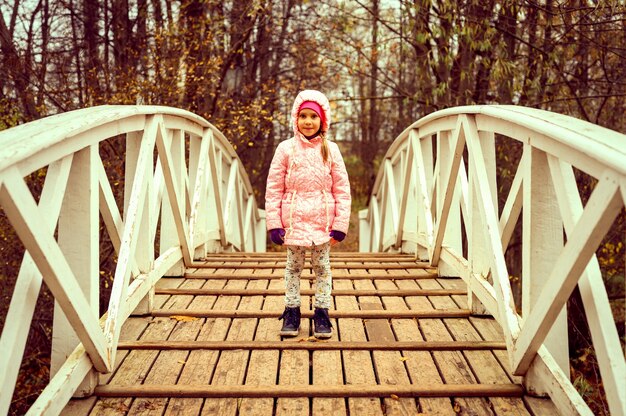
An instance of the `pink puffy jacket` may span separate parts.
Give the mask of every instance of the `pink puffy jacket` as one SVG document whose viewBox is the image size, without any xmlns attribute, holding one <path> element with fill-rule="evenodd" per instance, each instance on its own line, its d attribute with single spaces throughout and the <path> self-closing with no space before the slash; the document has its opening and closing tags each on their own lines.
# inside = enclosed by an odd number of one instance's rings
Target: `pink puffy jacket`
<svg viewBox="0 0 626 416">
<path fill-rule="evenodd" d="M 295 135 L 290 139 L 281 142 L 275 152 L 268 175 L 265 199 L 266 221 L 267 229 L 283 228 L 287 231 L 284 239 L 286 245 L 307 246 L 323 244 L 330 240 L 329 231 L 336 230 L 347 233 L 349 225 L 351 202 L 349 179 L 341 153 L 336 143 L 327 140 L 330 156 L 325 164 L 321 153 L 322 139 L 318 136 L 309 141 L 298 131 L 297 122 L 299 106 L 305 101 L 316 101 L 325 113 L 325 122 L 321 129 L 327 133 L 331 118 L 329 102 L 325 95 L 316 90 L 306 90 L 299 93 L 293 105 L 291 117 Z"/>
</svg>

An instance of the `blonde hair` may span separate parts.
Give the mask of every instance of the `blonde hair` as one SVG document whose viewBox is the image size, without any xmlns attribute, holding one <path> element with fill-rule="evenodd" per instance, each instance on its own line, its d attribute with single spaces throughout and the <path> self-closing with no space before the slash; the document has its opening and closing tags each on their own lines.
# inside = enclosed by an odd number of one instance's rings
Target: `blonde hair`
<svg viewBox="0 0 626 416">
<path fill-rule="evenodd" d="M 320 133 L 320 135 L 322 139 L 321 153 L 325 164 L 326 162 L 327 164 L 330 155 L 330 151 L 327 142 L 326 136 L 324 132 Z"/>
</svg>

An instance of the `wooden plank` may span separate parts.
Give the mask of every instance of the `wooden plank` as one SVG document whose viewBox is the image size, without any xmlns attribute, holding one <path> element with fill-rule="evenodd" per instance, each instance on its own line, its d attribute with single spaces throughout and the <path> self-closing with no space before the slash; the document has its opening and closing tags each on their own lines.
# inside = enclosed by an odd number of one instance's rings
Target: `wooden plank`
<svg viewBox="0 0 626 416">
<path fill-rule="evenodd" d="M 168 383 L 175 384 L 186 361 L 191 351 L 186 350 L 166 351 L 160 350 L 159 354 L 155 362 L 145 380 L 145 383 L 150 384 Z M 198 318 L 190 320 L 185 320 L 177 321 L 176 325 L 168 338 L 169 342 L 186 341 L 195 340 L 202 327 L 204 320 Z M 127 415 L 151 415 L 158 416 L 162 415 L 167 405 L 168 399 L 164 398 L 137 398 L 133 403 Z M 197 296 L 193 298 L 187 308 L 192 309 L 204 309 L 212 307 L 217 298 L 214 296 Z M 216 282 L 210 282 L 215 286 Z"/>
<path fill-rule="evenodd" d="M 245 382 L 246 385 L 256 386 L 263 385 L 275 385 L 277 378 L 280 354 L 277 348 L 267 350 L 254 350 L 251 352 Z M 240 403 L 239 416 L 269 416 L 273 415 L 275 398 L 243 398 Z M 264 318 L 259 320 L 253 344 L 256 344 L 260 342 L 276 344 L 281 343 L 280 338 L 277 320 L 273 318 Z M 263 304 L 263 310 L 278 310 L 282 311 L 284 307 L 283 297 L 278 295 L 267 296 Z M 266 281 L 270 288 L 277 288 L 283 286 L 282 282 L 276 280 Z"/>
<path fill-rule="evenodd" d="M 310 355 L 309 351 L 283 351 L 280 356 L 278 384 L 287 388 L 292 385 L 309 385 Z M 276 414 L 289 416 L 294 415 L 309 415 L 309 400 L 303 396 L 294 398 L 279 398 L 276 403 Z M 310 320 L 302 316 L 300 329 L 298 337 L 290 338 L 296 341 L 308 339 L 311 333 L 311 324 Z M 301 296 L 301 302 L 302 308 L 306 308 L 311 302 L 310 296 Z M 307 280 L 301 280 L 301 289 L 311 289 L 311 282 Z M 282 320 L 276 329 L 281 328 Z M 285 274 L 281 269 L 280 273 Z"/>
<path fill-rule="evenodd" d="M 439 384 L 444 384 L 430 351 L 409 351 L 403 348 L 402 355 L 412 384 L 434 383 Z M 425 342 L 423 337 L 420 331 L 416 320 L 408 319 L 393 319 L 392 322 L 395 334 L 399 341 L 410 342 Z M 420 412 L 429 415 L 456 415 L 452 404 L 450 398 L 437 398 L 417 397 Z M 397 300 L 385 299 L 385 304 L 391 306 L 395 309 L 407 309 L 407 302 L 415 301 L 418 299 L 408 300 Z M 400 287 L 417 287 L 416 281 L 400 281 L 396 283 Z M 377 281 L 377 287 L 384 287 L 394 283 L 381 281 Z M 423 301 L 428 301 L 424 298 L 419 298 Z"/>
<path fill-rule="evenodd" d="M 321 386 L 327 385 L 329 386 L 344 385 L 342 366 L 341 351 L 313 351 L 313 384 Z M 312 414 L 319 415 L 347 415 L 346 402 L 345 398 L 313 398 L 312 410 Z"/>
<path fill-rule="evenodd" d="M 312 385 L 344 385 L 344 378 L 343 374 L 341 353 L 339 350 L 329 351 L 316 350 L 312 354 Z M 312 401 L 312 414 L 318 415 L 334 415 L 341 416 L 347 414 L 346 401 L 344 398 L 314 398 Z M 335 290 L 331 291 L 331 306 L 329 313 L 333 327 L 333 332 L 330 339 L 336 341 L 313 342 L 317 346 L 332 342 L 339 345 L 337 333 L 338 325 L 335 315 L 336 307 L 334 301 Z M 314 327 L 314 322 L 310 324 Z"/>
<path fill-rule="evenodd" d="M 445 351 L 436 351 L 432 353 L 436 364 L 444 381 L 447 385 L 452 384 L 477 384 L 476 379 L 461 352 Z M 420 328 L 425 339 L 430 340 L 449 341 L 453 339 L 449 333 L 443 321 L 436 319 L 430 320 L 419 320 Z M 477 415 L 492 415 L 489 405 L 485 399 L 456 397 L 453 400 L 453 407 L 464 412 L 471 410 Z M 432 299 L 416 298 L 411 298 L 407 301 L 411 309 L 422 309 L 424 310 L 433 309 Z M 421 288 L 429 288 L 440 287 L 436 281 L 423 282 L 417 281 Z"/>
<path fill-rule="evenodd" d="M 308 397 L 349 397 L 353 398 L 368 397 L 390 397 L 393 393 L 399 397 L 413 397 L 417 396 L 432 397 L 445 397 L 450 396 L 476 398 L 489 396 L 518 397 L 523 394 L 523 387 L 515 384 L 492 385 L 470 384 L 452 384 L 440 385 L 436 384 L 414 385 L 383 385 L 359 384 L 336 386 L 291 385 L 275 386 L 208 385 L 179 385 L 137 385 L 117 386 L 111 385 L 98 387 L 95 393 L 103 397 L 169 397 L 173 396 L 187 398 L 224 398 L 230 400 L 243 397 L 274 397 L 300 399 L 308 406 Z M 472 412 L 476 409 L 463 409 L 464 412 Z M 281 413 L 278 406 L 277 414 Z"/>
<path fill-rule="evenodd" d="M 126 321 L 122 327 L 120 335 L 120 339 L 125 341 L 130 340 L 137 340 L 147 328 L 153 318 L 131 318 Z M 99 399 L 96 395 L 89 396 L 91 397 L 70 400 L 61 413 L 66 416 L 79 416 L 88 415 L 91 411 L 95 404 Z M 122 351 L 117 354 L 112 373 L 102 374 L 99 375 L 99 384 L 102 385 L 108 383 L 129 353 L 129 351 Z"/>
<path fill-rule="evenodd" d="M 376 385 L 376 380 L 371 355 L 368 351 L 342 351 L 342 355 L 344 371 L 345 387 L 350 387 L 351 385 L 364 384 L 372 386 Z M 342 342 L 366 342 L 366 337 L 362 320 L 354 318 L 339 318 L 337 324 L 337 331 Z M 367 398 L 360 398 L 350 397 L 348 400 L 348 406 L 349 414 L 353 415 L 374 416 L 382 416 L 383 412 L 380 399 L 371 397 Z M 358 310 L 358 303 L 356 297 L 348 297 L 335 298 L 335 303 L 338 310 L 345 311 L 349 311 Z M 334 288 L 341 289 L 354 289 L 352 281 L 343 280 L 333 282 Z"/>
<path fill-rule="evenodd" d="M 419 351 L 442 350 L 505 350 L 507 345 L 503 342 L 483 341 L 436 341 L 428 342 L 424 341 L 414 342 L 374 342 L 370 341 L 362 342 L 331 341 L 315 342 L 308 340 L 310 342 L 300 342 L 304 340 L 291 341 L 287 338 L 283 341 L 258 341 L 256 337 L 254 341 L 172 341 L 168 340 L 150 341 L 129 341 L 118 344 L 118 350 L 148 349 L 165 350 L 181 350 L 210 349 L 229 350 L 238 349 L 261 350 L 389 350 L 404 350 Z M 269 318 L 263 318 L 272 321 L 276 320 Z"/>
<path fill-rule="evenodd" d="M 333 264 L 333 268 L 351 270 L 356 269 L 379 270 L 397 269 L 408 270 L 416 269 L 421 270 L 436 270 L 425 263 L 417 263 L 413 262 L 392 263 L 379 263 L 369 262 L 365 264 L 361 263 L 355 263 Z M 192 268 L 188 270 L 193 271 L 195 269 L 201 270 L 207 268 L 223 270 L 234 269 L 248 269 L 252 268 L 257 269 L 284 269 L 286 262 L 258 263 L 252 265 L 248 263 L 244 264 L 235 264 L 231 262 L 208 262 L 206 263 L 194 263 Z"/>
<path fill-rule="evenodd" d="M 203 279 L 241 279 L 245 280 L 258 279 L 281 279 L 285 276 L 282 275 L 283 269 L 271 269 L 263 270 L 246 275 L 234 276 L 231 272 L 220 269 L 216 270 L 206 269 L 188 269 L 185 278 L 194 279 L 198 278 Z M 385 278 L 386 274 L 384 270 L 376 270 L 375 273 L 369 273 L 365 271 L 353 274 L 347 270 L 339 269 L 333 272 L 333 280 L 350 279 L 350 280 L 363 279 L 369 280 L 374 279 Z M 432 271 L 421 269 L 416 269 L 409 274 L 394 277 L 394 279 L 407 279 L 411 280 L 418 279 L 430 279 L 438 277 L 436 273 Z M 310 269 L 306 268 L 302 271 L 301 280 L 314 280 L 315 276 Z"/>
<path fill-rule="evenodd" d="M 183 369 L 177 382 L 179 386 L 199 384 L 209 384 L 219 355 L 219 351 L 207 350 L 195 350 L 190 352 L 184 365 Z M 230 319 L 226 318 L 209 318 L 204 321 L 201 330 L 196 339 L 200 341 L 219 341 L 225 339 L 230 323 Z M 169 400 L 165 413 L 165 415 L 182 415 L 195 416 L 199 415 L 204 401 L 200 398 L 183 398 L 177 397 Z M 231 308 L 235 308 L 239 301 L 236 297 L 225 296 L 223 297 L 218 297 L 213 306 L 226 309 Z M 207 281 L 204 287 L 222 287 L 225 282 L 217 280 Z M 228 287 L 230 282 L 225 285 Z"/>
<path fill-rule="evenodd" d="M 365 252 L 341 251 L 333 249 L 330 255 L 331 260 L 334 259 L 354 259 L 368 261 L 370 260 L 375 261 L 383 261 L 399 259 L 412 259 L 415 257 L 411 254 L 393 253 Z M 207 255 L 205 259 L 215 258 L 219 259 L 226 258 L 234 258 L 241 259 L 241 261 L 252 259 L 262 259 L 266 260 L 270 259 L 274 259 L 278 256 L 284 255 L 286 251 L 284 248 L 278 248 L 278 251 L 256 252 L 225 252 Z"/>
<path fill-rule="evenodd" d="M 528 396 L 524 396 L 523 400 L 526 404 L 528 409 L 529 409 L 533 415 L 555 415 L 560 413 L 553 402 L 550 398 L 541 398 Z"/>
<path fill-rule="evenodd" d="M 428 296 L 448 296 L 455 295 L 460 296 L 465 295 L 466 289 L 441 289 L 425 290 L 421 289 L 407 290 L 375 290 L 333 290 L 332 296 Z M 154 294 L 181 295 L 249 295 L 258 295 L 271 296 L 284 294 L 284 287 L 279 289 L 254 289 L 248 288 L 241 290 L 215 289 L 156 289 Z M 314 295 L 315 291 L 311 289 L 301 289 L 301 295 Z"/>
<path fill-rule="evenodd" d="M 211 383 L 211 388 L 218 387 L 224 385 L 242 385 L 245 378 L 245 374 L 250 352 L 243 350 L 230 350 L 221 352 Z M 257 318 L 247 318 L 245 319 L 235 319 L 231 320 L 231 324 L 227 335 L 226 340 L 252 340 L 257 324 Z M 238 406 L 238 399 L 225 398 L 223 399 L 206 399 L 201 414 L 206 415 L 236 415 Z M 260 309 L 262 304 L 262 298 L 258 296 L 251 297 L 233 297 L 240 298 L 237 310 L 255 311 Z M 254 281 L 249 283 L 254 287 L 266 287 L 267 283 L 263 281 Z M 247 282 L 239 280 L 232 283 L 234 285 L 246 286 Z M 241 272 L 249 273 L 242 269 Z"/>
<path fill-rule="evenodd" d="M 426 319 L 445 318 L 458 318 L 469 317 L 469 310 L 455 309 L 457 310 L 423 310 L 392 311 L 382 310 L 369 310 L 335 311 L 334 316 L 338 318 L 349 317 L 366 319 L 405 318 L 422 318 Z M 217 317 L 248 318 L 280 317 L 281 311 L 243 310 L 230 311 L 226 310 L 207 310 L 163 309 L 154 310 L 152 315 L 156 317 L 186 316 L 191 317 Z M 313 315 L 313 310 L 302 310 L 301 314 L 303 318 L 311 318 Z M 242 281 L 243 285 L 247 282 Z"/>
<path fill-rule="evenodd" d="M 342 256 L 341 252 L 337 255 L 332 252 L 330 256 L 331 265 L 333 266 L 345 263 L 357 263 L 361 264 L 370 263 L 402 262 L 424 264 L 429 268 L 432 267 L 425 262 L 416 261 L 413 255 L 404 254 L 366 253 L 345 252 Z M 281 252 L 269 252 L 267 253 L 221 253 L 205 257 L 203 259 L 195 261 L 192 265 L 216 262 L 237 262 L 255 264 L 259 263 L 272 264 L 282 264 L 284 267 L 284 260 L 275 260 L 285 255 Z"/>
<path fill-rule="evenodd" d="M 402 354 L 398 351 L 374 351 L 372 355 L 379 384 L 384 385 L 402 386 L 411 384 L 402 358 Z M 376 342 L 396 342 L 395 337 L 387 319 L 369 319 L 364 322 L 367 332 L 368 340 Z M 395 415 L 416 414 L 418 411 L 415 398 L 402 398 L 398 399 L 388 398 L 384 398 L 383 403 L 386 415 L 390 416 Z M 366 310 L 373 310 L 382 309 L 383 305 L 380 298 L 376 297 L 360 297 L 359 302 L 360 308 Z M 355 286 L 360 289 L 370 288 L 374 288 L 372 281 L 356 281 Z"/>
<path fill-rule="evenodd" d="M 470 321 L 483 339 L 497 341 L 504 339 L 504 335 L 502 330 L 498 323 L 493 318 L 481 317 L 470 317 Z M 505 349 L 493 352 L 502 367 L 506 372 L 509 378 L 514 382 L 520 384 L 523 382 L 523 377 L 513 375 L 511 370 L 508 353 Z"/>
<path fill-rule="evenodd" d="M 109 386 L 120 385 L 120 386 L 131 385 L 142 382 L 152 366 L 158 355 L 158 351 L 131 351 L 124 360 L 114 375 L 108 383 Z M 115 415 L 121 413 L 126 414 L 130 408 L 132 402 L 132 398 L 124 399 L 103 399 L 98 401 L 92 410 L 91 415 Z M 154 318 L 140 339 L 152 340 L 166 339 L 174 328 L 177 320 L 166 318 Z M 192 296 L 183 296 L 169 299 L 164 306 L 165 308 L 172 307 L 178 308 L 187 306 L 192 300 Z M 194 287 L 198 287 L 198 282 L 189 281 L 184 283 L 184 286 Z"/>
<path fill-rule="evenodd" d="M 487 351 L 465 351 L 463 354 L 479 382 L 486 384 L 495 384 L 512 382 L 493 354 Z M 490 398 L 492 409 L 497 415 L 529 415 L 521 398 Z M 455 340 L 474 341 L 482 339 L 467 319 L 447 319 L 446 325 L 452 336 Z M 451 307 L 454 303 L 453 299 L 442 297 L 430 299 L 436 308 Z"/>
</svg>

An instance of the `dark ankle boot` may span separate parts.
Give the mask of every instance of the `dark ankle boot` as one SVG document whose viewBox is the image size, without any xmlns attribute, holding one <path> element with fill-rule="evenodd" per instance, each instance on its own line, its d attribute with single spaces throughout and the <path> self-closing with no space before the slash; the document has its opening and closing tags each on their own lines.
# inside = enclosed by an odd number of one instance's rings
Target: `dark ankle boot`
<svg viewBox="0 0 626 416">
<path fill-rule="evenodd" d="M 332 334 L 332 325 L 330 321 L 328 313 L 328 309 L 324 308 L 315 308 L 313 319 L 314 323 L 314 336 L 317 338 L 330 338 Z"/>
<path fill-rule="evenodd" d="M 278 319 L 283 319 L 283 325 L 280 331 L 280 336 L 286 336 L 290 337 L 298 335 L 301 317 L 300 307 L 286 307 L 283 313 Z"/>
</svg>

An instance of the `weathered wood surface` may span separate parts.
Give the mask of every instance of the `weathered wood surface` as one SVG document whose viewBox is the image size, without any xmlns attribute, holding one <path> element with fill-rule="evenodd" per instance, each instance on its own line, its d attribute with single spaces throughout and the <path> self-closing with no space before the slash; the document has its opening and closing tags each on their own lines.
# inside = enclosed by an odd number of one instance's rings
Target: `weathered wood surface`
<svg viewBox="0 0 626 416">
<path fill-rule="evenodd" d="M 278 333 L 282 323 L 275 318 L 283 311 L 282 280 L 283 268 L 263 269 L 265 279 L 245 279 L 259 271 L 254 268 L 255 255 L 242 253 L 237 264 L 245 267 L 205 269 L 233 278 L 163 278 L 157 284 L 154 315 L 145 317 L 131 317 L 124 325 L 114 373 L 101 377 L 95 396 L 70 402 L 64 413 L 71 415 L 298 415 L 321 414 L 344 415 L 389 415 L 422 414 L 435 415 L 474 414 L 538 414 L 555 409 L 549 401 L 525 397 L 519 378 L 512 376 L 507 364 L 502 331 L 492 318 L 470 318 L 465 312 L 466 304 L 465 287 L 460 279 L 440 278 L 430 270 L 426 280 L 419 269 L 375 268 L 376 278 L 350 279 L 351 274 L 369 273 L 369 268 L 354 269 L 333 263 L 333 272 L 345 277 L 332 282 L 339 296 L 334 296 L 330 313 L 334 333 L 329 340 L 319 341 L 312 337 L 311 313 L 303 313 L 299 337 L 282 339 Z M 302 310 L 312 310 L 314 281 L 302 279 Z M 345 262 L 368 264 L 368 257 L 355 254 Z M 390 256 L 388 265 L 400 265 L 400 259 Z M 258 262 L 266 262 L 266 255 L 258 255 Z"/>
</svg>

